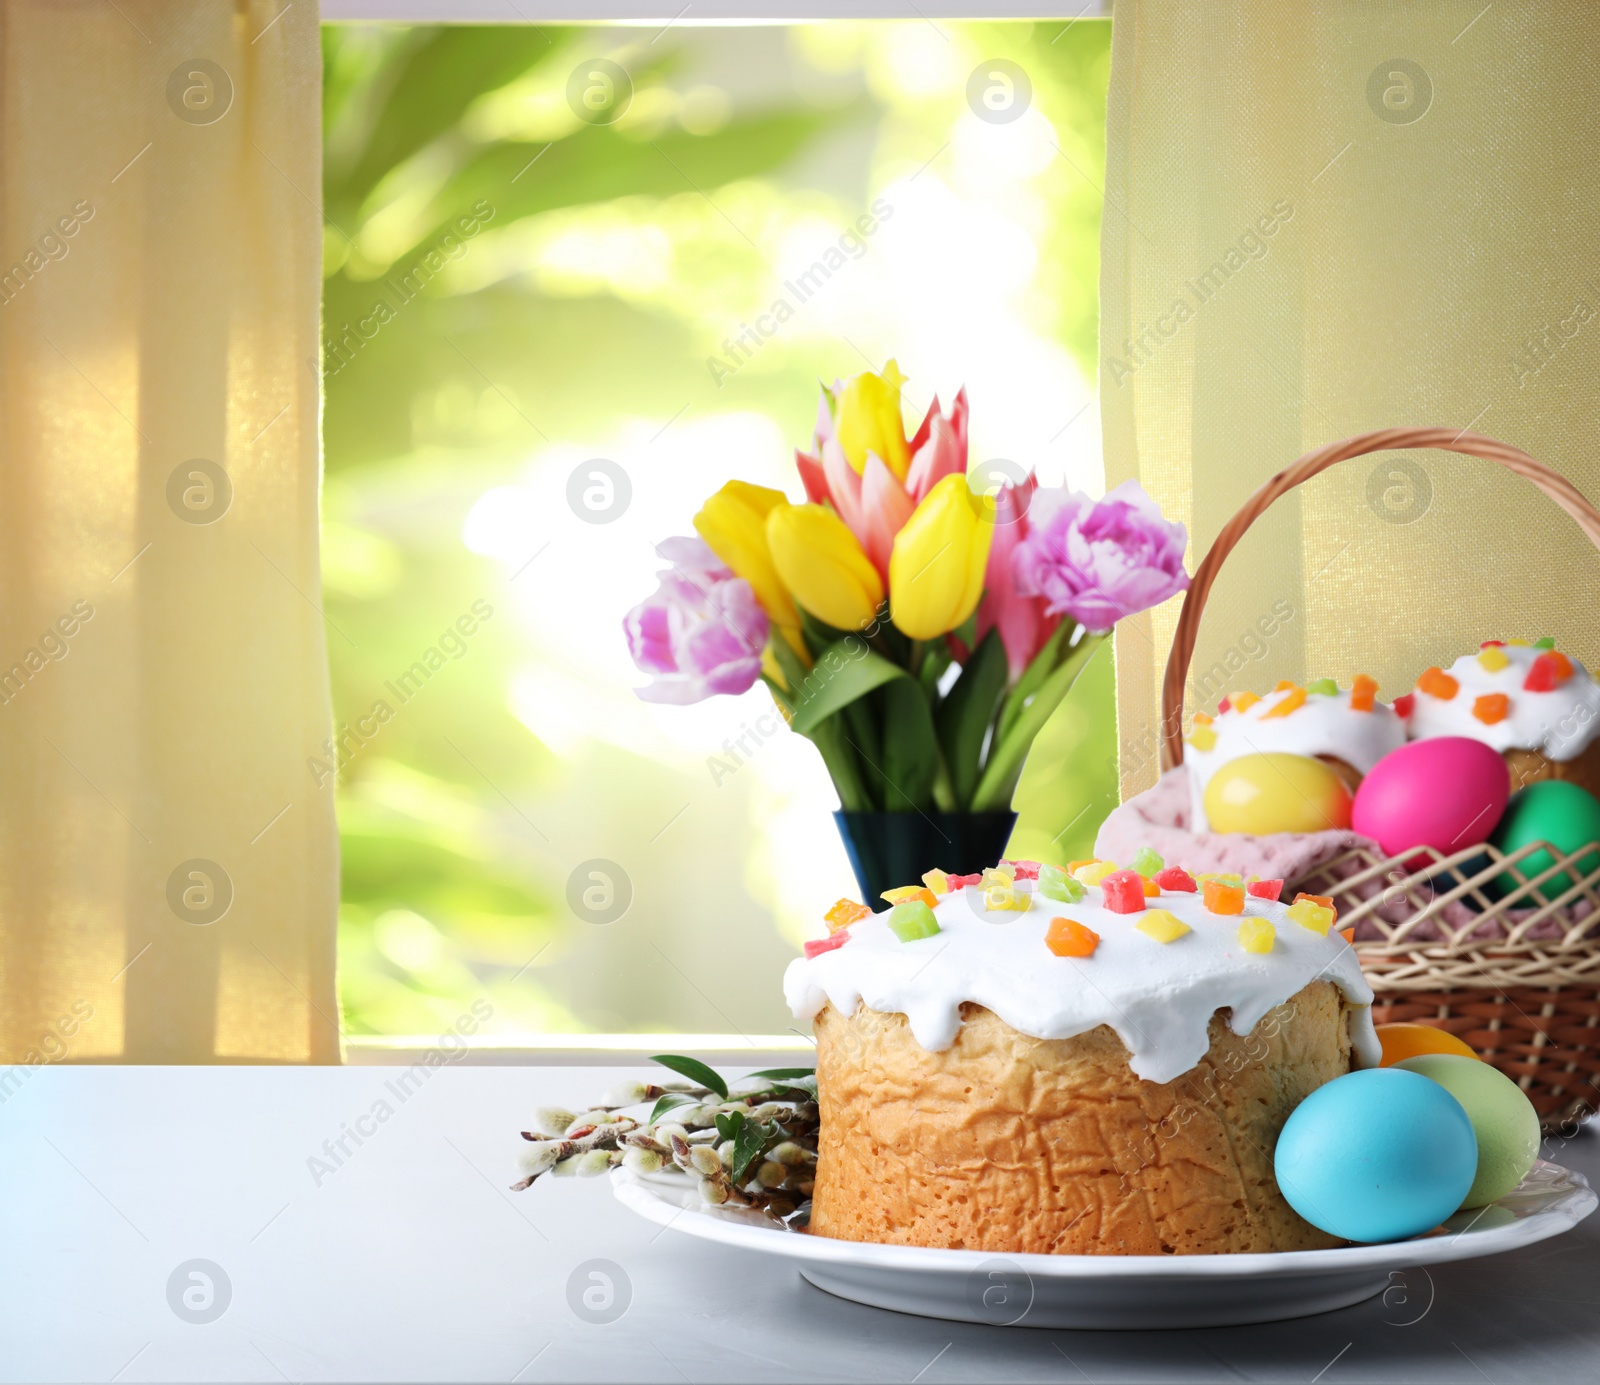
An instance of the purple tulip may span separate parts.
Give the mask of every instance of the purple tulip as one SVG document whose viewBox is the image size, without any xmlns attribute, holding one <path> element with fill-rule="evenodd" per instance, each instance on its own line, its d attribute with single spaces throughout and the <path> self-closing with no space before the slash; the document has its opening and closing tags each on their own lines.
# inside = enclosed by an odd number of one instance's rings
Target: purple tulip
<svg viewBox="0 0 1600 1385">
<path fill-rule="evenodd" d="M 624 627 L 631 655 L 640 669 L 655 676 L 652 683 L 635 691 L 642 700 L 680 705 L 697 702 L 715 694 L 740 694 L 750 688 L 761 674 L 761 654 L 768 636 L 768 621 L 749 584 L 720 562 L 704 542 L 694 537 L 672 537 L 658 545 L 656 552 L 672 566 L 659 573 L 659 589 L 625 616 Z"/>
<path fill-rule="evenodd" d="M 1043 597 L 1048 615 L 1068 615 L 1093 633 L 1109 630 L 1119 619 L 1157 605 L 1188 587 L 1189 579 L 1182 565 L 1187 536 L 1183 525 L 1166 521 L 1137 481 L 1129 479 L 1097 502 L 1065 488 L 1037 490 L 1028 513 L 1028 532 L 1011 555 L 1015 590 L 1019 595 Z"/>
</svg>

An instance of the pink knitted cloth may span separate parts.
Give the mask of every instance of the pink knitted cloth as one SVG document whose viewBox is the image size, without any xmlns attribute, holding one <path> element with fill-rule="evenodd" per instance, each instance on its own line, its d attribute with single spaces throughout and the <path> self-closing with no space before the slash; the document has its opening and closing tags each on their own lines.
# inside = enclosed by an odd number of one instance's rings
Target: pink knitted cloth
<svg viewBox="0 0 1600 1385">
<path fill-rule="evenodd" d="M 1127 863 L 1141 846 L 1150 846 L 1170 865 L 1178 865 L 1191 872 L 1228 872 L 1294 881 L 1356 844 L 1372 845 L 1369 840 L 1350 831 L 1336 830 L 1305 834 L 1283 833 L 1261 836 L 1244 834 L 1189 831 L 1190 799 L 1186 769 L 1180 766 L 1166 771 L 1156 785 L 1113 810 L 1103 824 L 1096 839 L 1095 852 L 1101 859 Z"/>
</svg>

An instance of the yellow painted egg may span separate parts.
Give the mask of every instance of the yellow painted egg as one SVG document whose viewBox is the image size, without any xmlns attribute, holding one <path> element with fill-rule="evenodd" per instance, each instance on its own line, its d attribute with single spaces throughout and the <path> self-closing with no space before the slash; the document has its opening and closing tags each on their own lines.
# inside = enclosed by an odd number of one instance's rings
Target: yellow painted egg
<svg viewBox="0 0 1600 1385">
<path fill-rule="evenodd" d="M 1204 808 L 1212 831 L 1258 835 L 1284 832 L 1305 833 L 1350 827 L 1352 797 L 1338 774 L 1320 759 L 1288 753 L 1273 752 L 1244 756 L 1221 765 L 1210 778 L 1204 793 Z"/>
</svg>

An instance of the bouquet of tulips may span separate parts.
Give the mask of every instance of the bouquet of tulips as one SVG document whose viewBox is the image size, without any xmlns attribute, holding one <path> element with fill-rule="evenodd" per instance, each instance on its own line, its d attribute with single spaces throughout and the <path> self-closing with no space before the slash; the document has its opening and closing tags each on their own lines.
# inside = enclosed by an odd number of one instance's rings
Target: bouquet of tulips
<svg viewBox="0 0 1600 1385">
<path fill-rule="evenodd" d="M 947 415 L 936 397 L 914 436 L 906 437 L 900 403 L 901 375 L 891 359 L 881 373 L 863 373 L 823 391 L 812 450 L 795 455 L 805 499 L 797 504 L 781 491 L 732 480 L 707 500 L 693 521 L 699 536 L 669 538 L 656 549 L 667 564 L 657 591 L 626 615 L 625 629 L 633 659 L 654 680 L 638 694 L 648 700 L 681 704 L 743 691 L 763 679 L 789 726 L 817 745 L 845 810 L 981 812 L 1007 809 L 1030 745 L 1116 619 L 1156 605 L 1186 587 L 1184 526 L 1167 522 L 1136 481 L 1124 482 L 1100 501 L 1026 477 L 978 491 L 968 478 L 968 401 L 963 388 Z"/>
</svg>

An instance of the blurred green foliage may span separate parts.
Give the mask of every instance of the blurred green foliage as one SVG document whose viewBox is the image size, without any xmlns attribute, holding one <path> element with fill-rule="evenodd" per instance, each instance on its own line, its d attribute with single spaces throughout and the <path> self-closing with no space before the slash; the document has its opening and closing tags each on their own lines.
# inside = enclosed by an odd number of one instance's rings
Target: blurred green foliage
<svg viewBox="0 0 1600 1385">
<path fill-rule="evenodd" d="M 625 418 L 681 431 L 718 415 L 765 416 L 791 443 L 808 440 L 819 380 L 862 368 L 855 343 L 803 331 L 770 345 L 719 390 L 705 363 L 773 294 L 772 246 L 816 223 L 845 226 L 891 176 L 910 187 L 970 125 L 963 88 L 973 57 L 1007 56 L 1025 68 L 1055 149 L 1048 171 L 1029 170 L 1040 254 L 1024 296 L 1030 332 L 1063 346 L 1092 383 L 1108 25 L 914 23 L 653 29 L 325 26 L 325 477 L 323 562 L 335 707 L 344 734 L 337 785 L 344 872 L 340 935 L 341 998 L 352 1034 L 435 1032 L 487 992 L 501 1033 L 618 1029 L 776 1032 L 787 1026 L 777 982 L 796 932 L 769 871 L 752 857 L 752 822 L 773 812 L 772 791 L 743 775 L 730 792 L 707 796 L 692 753 L 670 760 L 603 737 L 551 739 L 514 692 L 569 671 L 566 651 L 530 633 L 528 617 L 586 580 L 577 537 L 551 558 L 539 510 L 526 529 L 526 561 L 468 548 L 462 530 L 487 495 L 510 494 L 560 446 L 599 450 Z M 1084 854 L 1115 789 L 1110 650 L 1098 657 L 1040 740 L 1020 788 L 1017 853 L 1058 860 Z M 637 894 L 628 932 L 581 925 L 567 906 L 568 873 L 580 857 L 627 852 Z M 632 82 L 627 113 L 613 124 L 586 123 L 567 99 L 571 74 L 599 54 L 623 66 Z M 886 321 L 882 350 L 908 352 L 914 327 Z M 1039 446 L 1065 419 L 1054 400 L 1039 400 Z M 654 805 L 697 804 L 681 828 Z M 707 879 L 733 859 L 732 885 Z M 615 622 L 594 639 L 621 642 Z"/>
</svg>

